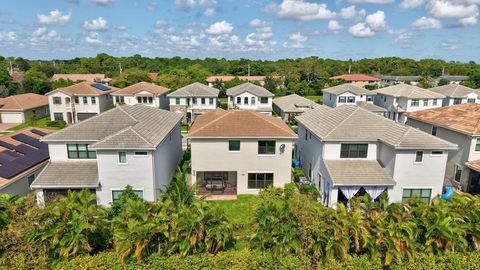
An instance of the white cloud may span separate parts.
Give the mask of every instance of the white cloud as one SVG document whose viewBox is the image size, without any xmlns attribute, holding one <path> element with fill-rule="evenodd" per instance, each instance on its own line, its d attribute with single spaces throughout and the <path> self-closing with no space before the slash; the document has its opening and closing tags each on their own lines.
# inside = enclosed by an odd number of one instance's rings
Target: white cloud
<svg viewBox="0 0 480 270">
<path fill-rule="evenodd" d="M 232 24 L 224 20 L 223 21 L 217 22 L 211 25 L 206 29 L 206 33 L 213 35 L 217 35 L 228 34 L 232 32 L 233 31 L 233 27 Z"/>
<path fill-rule="evenodd" d="M 106 6 L 114 4 L 117 1 L 115 0 L 88 0 L 92 3 L 100 6 Z"/>
<path fill-rule="evenodd" d="M 349 32 L 355 37 L 363 38 L 367 37 L 371 37 L 375 35 L 376 33 L 365 23 L 357 23 L 349 28 Z"/>
<path fill-rule="evenodd" d="M 188 11 L 192 9 L 195 5 L 196 4 L 195 0 L 175 0 L 174 4 L 176 9 L 182 11 Z"/>
<path fill-rule="evenodd" d="M 478 7 L 473 1 L 451 0 L 431 0 L 426 4 L 427 11 L 430 15 L 436 18 L 447 19 L 458 19 L 470 17 L 477 17 L 479 13 Z"/>
<path fill-rule="evenodd" d="M 300 48 L 304 48 L 304 44 L 303 43 L 308 40 L 308 37 L 299 32 L 298 32 L 289 36 L 288 38 L 290 42 L 284 42 L 283 47 L 288 48 L 295 48 L 299 49 Z"/>
<path fill-rule="evenodd" d="M 460 19 L 459 22 L 461 25 L 466 26 L 471 26 L 476 25 L 478 21 L 477 22 L 477 18 L 472 16 L 473 17 L 468 17 Z"/>
<path fill-rule="evenodd" d="M 32 34 L 32 36 L 41 36 L 45 34 L 48 30 L 46 27 L 40 27 L 36 29 Z"/>
<path fill-rule="evenodd" d="M 278 17 L 285 19 L 302 20 L 329 19 L 336 17 L 336 13 L 329 10 L 326 4 L 322 3 L 305 2 L 304 0 L 285 0 L 280 4 L 275 6 L 271 5 L 267 6 L 265 9 L 276 13 Z"/>
<path fill-rule="evenodd" d="M 206 8 L 204 12 L 204 16 L 208 17 L 212 17 L 216 15 L 216 11 L 217 12 L 215 8 Z"/>
<path fill-rule="evenodd" d="M 380 10 L 372 14 L 370 14 L 365 18 L 365 22 L 355 24 L 349 28 L 349 31 L 352 36 L 360 38 L 365 38 L 375 36 L 377 32 L 385 31 L 388 27 L 385 20 L 386 16 L 384 12 Z"/>
<path fill-rule="evenodd" d="M 400 5 L 400 7 L 405 9 L 414 8 L 421 6 L 425 4 L 425 0 L 404 0 Z"/>
<path fill-rule="evenodd" d="M 119 26 L 115 26 L 115 29 L 119 31 L 124 31 L 128 29 L 128 27 L 123 25 L 117 25 Z"/>
<path fill-rule="evenodd" d="M 7 32 L 0 32 L 0 41 L 3 42 L 12 42 L 17 40 L 17 34 L 15 32 L 11 31 Z"/>
<path fill-rule="evenodd" d="M 71 17 L 71 13 L 63 15 L 62 12 L 57 9 L 54 10 L 50 11 L 51 12 L 47 15 L 43 14 L 37 14 L 38 23 L 40 24 L 49 25 L 59 25 L 59 26 L 67 24 L 70 20 Z"/>
<path fill-rule="evenodd" d="M 437 19 L 423 16 L 412 23 L 412 28 L 415 29 L 439 29 L 442 27 L 441 22 Z"/>
<path fill-rule="evenodd" d="M 445 40 L 447 41 L 443 41 L 440 43 L 440 47 L 445 50 L 454 50 L 458 48 L 456 40 Z"/>
<path fill-rule="evenodd" d="M 412 33 L 408 32 L 401 32 L 393 42 L 393 44 L 397 44 L 409 46 L 411 44 L 412 40 Z"/>
<path fill-rule="evenodd" d="M 257 19 L 254 19 L 249 22 L 249 26 L 255 28 L 256 32 L 257 33 L 252 33 L 248 34 L 245 40 L 247 46 L 257 46 L 262 47 L 266 46 L 268 42 L 272 39 L 273 35 L 272 29 L 271 27 L 271 23 L 264 21 L 260 21 L 262 20 L 255 18 Z"/>
<path fill-rule="evenodd" d="M 92 31 L 102 31 L 107 30 L 107 24 L 108 24 L 107 20 L 106 20 L 101 17 L 96 18 L 98 19 L 94 19 L 91 21 L 85 21 L 83 25 L 84 29 Z"/>
<path fill-rule="evenodd" d="M 356 9 L 356 8 L 353 4 L 352 6 L 346 7 L 341 9 L 339 16 L 343 19 L 344 19 L 363 18 L 366 14 L 366 13 L 365 9 L 357 10 Z"/>
<path fill-rule="evenodd" d="M 351 3 L 368 4 L 387 4 L 392 3 L 395 1 L 393 0 L 350 0 L 347 2 Z"/>
<path fill-rule="evenodd" d="M 337 32 L 343 29 L 344 28 L 338 21 L 334 20 L 330 20 L 328 23 L 328 29 L 332 31 Z"/>
<path fill-rule="evenodd" d="M 299 32 L 295 33 L 289 36 L 289 38 L 291 41 L 298 42 L 303 42 L 307 40 L 308 38 L 308 37 L 303 35 Z"/>
<path fill-rule="evenodd" d="M 102 43 L 99 33 L 95 32 L 91 32 L 85 37 L 85 41 L 90 44 L 98 44 Z"/>
<path fill-rule="evenodd" d="M 200 0 L 198 4 L 200 4 L 198 5 L 204 8 L 208 8 L 207 7 L 215 4 L 218 2 L 215 0 Z"/>
</svg>

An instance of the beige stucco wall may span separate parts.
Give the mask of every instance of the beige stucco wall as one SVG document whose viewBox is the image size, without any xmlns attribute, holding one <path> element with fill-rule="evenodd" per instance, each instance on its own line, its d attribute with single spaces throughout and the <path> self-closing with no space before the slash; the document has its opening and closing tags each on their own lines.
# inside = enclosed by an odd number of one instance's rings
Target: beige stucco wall
<svg viewBox="0 0 480 270">
<path fill-rule="evenodd" d="M 294 141 L 293 139 L 276 139 L 276 155 L 258 155 L 258 139 L 241 139 L 240 151 L 236 152 L 230 152 L 228 148 L 228 139 L 191 139 L 192 163 L 192 180 L 196 183 L 196 172 L 201 171 L 237 171 L 237 194 L 258 194 L 259 189 L 248 189 L 248 180 L 247 182 L 248 173 L 261 172 L 270 172 L 274 174 L 274 186 L 282 187 L 291 181 L 291 164 L 292 148 Z M 280 147 L 281 144 L 285 144 L 285 149 L 281 154 Z"/>
</svg>

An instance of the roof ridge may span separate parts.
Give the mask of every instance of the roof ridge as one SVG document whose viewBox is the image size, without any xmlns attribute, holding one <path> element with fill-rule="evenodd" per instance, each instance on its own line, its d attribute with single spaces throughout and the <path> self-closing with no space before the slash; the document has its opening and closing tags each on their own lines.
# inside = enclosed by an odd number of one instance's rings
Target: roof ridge
<svg viewBox="0 0 480 270">
<path fill-rule="evenodd" d="M 130 125 L 130 129 L 143 140 L 147 143 L 150 144 L 154 145 L 155 147 L 155 144 L 151 142 L 150 142 L 139 133 L 131 126 Z"/>
<path fill-rule="evenodd" d="M 281 127 L 266 118 L 270 117 L 274 117 L 272 116 L 268 116 L 252 111 L 246 111 L 248 112 L 265 121 L 266 121 L 275 127 L 285 131 L 287 131 L 287 129 L 283 128 L 285 127 Z M 288 131 L 292 131 L 290 130 L 292 129 L 288 128 Z"/>
<path fill-rule="evenodd" d="M 357 109 L 356 107 L 355 110 L 351 112 L 349 116 L 345 118 L 333 129 L 328 132 L 324 137 L 325 137 L 329 136 L 332 132 L 339 128 L 345 121 L 351 118 L 354 113 L 360 109 L 357 105 Z"/>
<path fill-rule="evenodd" d="M 135 118 L 131 115 L 127 111 L 122 108 L 127 105 L 120 105 L 122 106 L 118 106 L 118 109 L 123 112 L 132 119 L 137 122 L 139 122 L 139 120 Z"/>
</svg>

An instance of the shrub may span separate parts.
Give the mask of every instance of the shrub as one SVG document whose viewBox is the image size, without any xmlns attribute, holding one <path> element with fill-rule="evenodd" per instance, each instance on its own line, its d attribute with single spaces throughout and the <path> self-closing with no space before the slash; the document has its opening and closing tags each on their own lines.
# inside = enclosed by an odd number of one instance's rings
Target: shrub
<svg viewBox="0 0 480 270">
<path fill-rule="evenodd" d="M 304 194 L 310 197 L 314 200 L 317 200 L 320 194 L 318 190 L 315 186 L 308 184 L 300 184 L 298 187 L 300 193 L 303 194 Z"/>
<path fill-rule="evenodd" d="M 47 127 L 64 128 L 66 126 L 66 122 L 62 120 L 56 120 L 54 121 L 48 120 L 46 121 L 46 125 Z"/>
<path fill-rule="evenodd" d="M 296 168 L 292 169 L 294 170 L 293 172 L 294 176 L 294 180 L 298 182 L 300 178 L 300 177 L 304 177 L 305 176 L 303 170 L 300 168 Z"/>
</svg>

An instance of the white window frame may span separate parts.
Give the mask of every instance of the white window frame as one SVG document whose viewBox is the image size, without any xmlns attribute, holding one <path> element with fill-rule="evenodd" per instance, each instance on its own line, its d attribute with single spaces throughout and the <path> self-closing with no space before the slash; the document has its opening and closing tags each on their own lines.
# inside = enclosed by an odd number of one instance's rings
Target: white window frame
<svg viewBox="0 0 480 270">
<path fill-rule="evenodd" d="M 415 150 L 414 164 L 422 164 L 424 159 L 425 152 L 422 150 L 417 150 L 416 152 Z M 417 155 L 420 151 L 422 154 L 422 156 L 421 161 L 417 161 Z"/>
</svg>

